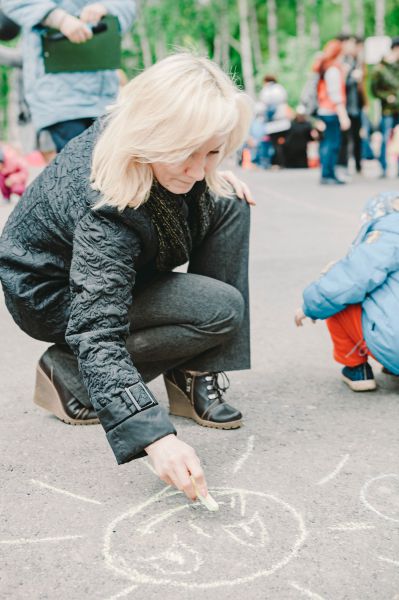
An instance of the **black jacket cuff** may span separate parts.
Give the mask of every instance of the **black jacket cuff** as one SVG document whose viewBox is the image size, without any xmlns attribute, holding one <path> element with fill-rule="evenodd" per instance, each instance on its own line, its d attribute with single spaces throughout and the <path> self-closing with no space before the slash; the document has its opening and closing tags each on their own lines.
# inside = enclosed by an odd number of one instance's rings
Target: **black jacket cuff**
<svg viewBox="0 0 399 600">
<path fill-rule="evenodd" d="M 151 392 L 141 379 L 137 379 L 133 384 L 126 388 L 119 397 L 98 411 L 97 415 L 106 433 L 107 438 L 115 455 L 117 462 L 121 464 L 146 455 L 144 448 L 150 444 L 167 435 L 177 433 L 170 420 L 164 408 L 160 406 Z"/>
<path fill-rule="evenodd" d="M 138 458 L 146 456 L 145 447 L 167 435 L 177 433 L 169 419 L 166 411 L 163 407 L 157 404 L 130 417 L 106 433 L 107 438 L 119 465 Z"/>
</svg>

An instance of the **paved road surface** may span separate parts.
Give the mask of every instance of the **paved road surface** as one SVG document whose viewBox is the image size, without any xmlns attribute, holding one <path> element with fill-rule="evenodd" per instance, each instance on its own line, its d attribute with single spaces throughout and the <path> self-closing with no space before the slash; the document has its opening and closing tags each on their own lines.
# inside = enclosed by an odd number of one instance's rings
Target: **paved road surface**
<svg viewBox="0 0 399 600">
<path fill-rule="evenodd" d="M 254 209 L 251 263 L 251 287 L 253 342 L 253 371 L 232 374 L 231 402 L 245 413 L 245 425 L 241 430 L 224 432 L 205 429 L 175 417 L 180 436 L 194 445 L 202 459 L 212 491 L 221 504 L 220 513 L 210 514 L 198 505 L 189 505 L 184 498 L 159 482 L 143 459 L 118 468 L 99 427 L 75 428 L 63 424 L 32 405 L 35 363 L 46 345 L 28 338 L 14 326 L 1 300 L 0 304 L 2 417 L 0 421 L 2 510 L 0 541 L 1 566 L 0 597 L 9 600 L 155 599 L 264 600 L 394 600 L 399 598 L 399 438 L 398 433 L 399 385 L 378 373 L 379 391 L 369 394 L 352 394 L 339 379 L 339 367 L 332 362 L 329 338 L 322 323 L 295 329 L 292 314 L 300 302 L 302 289 L 328 261 L 342 256 L 354 235 L 363 201 L 379 190 L 399 187 L 397 180 L 358 179 L 344 188 L 319 188 L 316 172 L 245 172 L 259 203 Z M 163 403 L 167 399 L 160 379 L 151 386 Z M 0 206 L 0 223 L 4 223 L 10 207 Z"/>
</svg>

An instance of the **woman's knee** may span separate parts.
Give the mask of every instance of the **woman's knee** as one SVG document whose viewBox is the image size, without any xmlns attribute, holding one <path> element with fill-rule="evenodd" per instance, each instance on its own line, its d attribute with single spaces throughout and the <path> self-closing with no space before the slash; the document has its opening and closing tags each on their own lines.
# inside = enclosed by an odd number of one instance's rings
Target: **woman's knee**
<svg viewBox="0 0 399 600">
<path fill-rule="evenodd" d="M 239 215 L 239 218 L 245 223 L 249 223 L 250 219 L 250 210 L 251 212 L 250 205 L 244 199 L 240 199 L 238 196 L 234 196 L 228 199 L 232 210 L 235 214 Z"/>
<path fill-rule="evenodd" d="M 245 302 L 241 293 L 235 287 L 223 282 L 216 281 L 208 291 L 208 308 L 206 318 L 204 318 L 201 325 L 201 329 L 210 331 L 223 336 L 228 336 L 234 334 L 240 326 L 243 320 L 245 309 Z"/>
</svg>

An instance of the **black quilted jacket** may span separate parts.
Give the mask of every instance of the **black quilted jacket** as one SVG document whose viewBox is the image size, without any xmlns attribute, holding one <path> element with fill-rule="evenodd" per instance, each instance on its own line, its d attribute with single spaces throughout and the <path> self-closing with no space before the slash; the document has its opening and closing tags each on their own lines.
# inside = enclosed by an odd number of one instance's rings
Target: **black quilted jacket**
<svg viewBox="0 0 399 600">
<path fill-rule="evenodd" d="M 126 349 L 125 340 L 129 333 L 128 310 L 132 302 L 132 292 L 138 272 L 151 270 L 157 251 L 157 237 L 145 206 L 137 210 L 127 209 L 121 213 L 110 206 L 95 212 L 90 208 L 98 200 L 98 193 L 90 189 L 89 180 L 92 149 L 100 128 L 98 123 L 72 141 L 50 166 L 45 169 L 29 188 L 10 216 L 0 239 L 0 276 L 7 306 L 17 324 L 32 337 L 49 342 L 67 342 L 78 359 L 80 369 L 92 403 L 106 432 L 107 437 L 119 464 L 144 455 L 143 447 L 175 431 L 164 408 L 159 405 L 143 382 Z"/>
</svg>

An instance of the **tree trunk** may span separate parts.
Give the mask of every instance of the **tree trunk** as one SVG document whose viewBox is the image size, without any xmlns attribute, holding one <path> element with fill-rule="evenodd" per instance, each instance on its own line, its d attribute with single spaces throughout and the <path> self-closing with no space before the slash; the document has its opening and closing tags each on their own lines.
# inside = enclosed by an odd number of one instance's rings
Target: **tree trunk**
<svg viewBox="0 0 399 600">
<path fill-rule="evenodd" d="M 278 60 L 278 52 L 277 29 L 277 13 L 276 0 L 267 0 L 267 22 L 268 34 L 269 56 L 271 61 L 277 64 Z"/>
<path fill-rule="evenodd" d="M 375 35 L 381 36 L 385 35 L 385 0 L 375 0 Z"/>
<path fill-rule="evenodd" d="M 137 18 L 136 22 L 137 32 L 140 40 L 140 44 L 141 48 L 144 67 L 146 68 L 152 65 L 152 55 L 151 48 L 148 35 L 147 34 L 144 16 L 145 0 L 136 0 L 137 14 Z"/>
<path fill-rule="evenodd" d="M 156 35 L 155 48 L 155 52 L 156 60 L 158 61 L 166 57 L 167 53 L 167 45 L 166 41 L 165 34 L 161 27 L 159 27 L 157 37 Z"/>
<path fill-rule="evenodd" d="M 248 0 L 238 0 L 239 15 L 240 23 L 240 48 L 241 60 L 244 83 L 246 90 L 251 97 L 255 98 L 255 86 L 252 59 L 252 54 L 249 29 L 248 20 Z"/>
<path fill-rule="evenodd" d="M 215 34 L 214 41 L 214 50 L 213 59 L 223 68 L 227 70 L 229 65 L 229 26 L 228 7 L 227 0 L 220 0 L 213 5 L 214 9 L 212 13 L 215 21 L 219 26 L 219 27 Z"/>
<path fill-rule="evenodd" d="M 355 7 L 355 13 L 357 17 L 356 35 L 361 36 L 359 37 L 364 37 L 365 33 L 365 19 L 364 0 L 356 0 Z"/>
<path fill-rule="evenodd" d="M 302 40 L 305 36 L 305 0 L 297 0 L 296 5 L 296 30 L 297 36 Z"/>
<path fill-rule="evenodd" d="M 342 0 L 342 33 L 349 34 L 351 31 L 350 19 L 351 13 L 351 5 L 350 0 Z"/>
<path fill-rule="evenodd" d="M 263 63 L 261 47 L 257 14 L 256 9 L 256 5 L 254 0 L 250 0 L 249 9 L 249 19 L 253 53 L 256 72 L 259 72 L 262 68 Z"/>
<path fill-rule="evenodd" d="M 220 33 L 221 42 L 220 57 L 222 67 L 227 70 L 229 65 L 230 51 L 230 46 L 229 41 L 230 37 L 229 16 L 228 6 L 226 0 L 222 0 L 222 4 L 221 8 L 220 19 L 221 26 Z"/>
<path fill-rule="evenodd" d="M 311 12 L 311 19 L 310 30 L 311 44 L 313 48 L 318 49 L 320 48 L 320 30 L 318 21 L 317 17 L 318 13 L 318 0 L 309 0 L 309 4 Z"/>
</svg>

